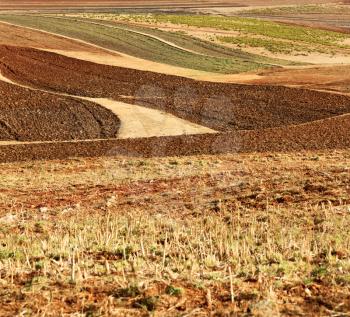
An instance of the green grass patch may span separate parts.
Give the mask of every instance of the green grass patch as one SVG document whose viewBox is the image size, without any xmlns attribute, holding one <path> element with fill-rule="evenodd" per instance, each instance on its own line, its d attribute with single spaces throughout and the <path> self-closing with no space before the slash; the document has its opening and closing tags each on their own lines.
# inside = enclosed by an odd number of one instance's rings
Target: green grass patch
<svg viewBox="0 0 350 317">
<path fill-rule="evenodd" d="M 201 28 L 205 27 L 220 30 L 226 30 L 239 32 L 247 35 L 250 34 L 263 36 L 277 39 L 281 39 L 299 42 L 303 42 L 309 44 L 315 44 L 333 46 L 350 37 L 348 35 L 332 31 L 316 29 L 300 26 L 292 26 L 270 21 L 266 21 L 258 19 L 238 17 L 208 16 L 204 15 L 181 15 L 159 14 L 155 14 L 153 15 L 133 15 L 128 18 L 136 22 L 169 23 L 177 25 L 184 25 Z"/>
<path fill-rule="evenodd" d="M 1 15 L 0 20 L 24 26 L 31 27 L 62 35 L 83 40 L 103 47 L 137 57 L 153 61 L 191 69 L 219 73 L 237 73 L 270 67 L 272 63 L 278 64 L 278 60 L 269 60 L 269 62 L 264 58 L 257 55 L 249 54 L 241 52 L 241 57 L 238 51 L 235 56 L 228 57 L 203 55 L 186 51 L 172 46 L 161 41 L 142 34 L 137 34 L 126 29 L 117 29 L 101 25 L 96 25 L 86 22 L 78 21 L 75 19 L 62 19 L 50 17 L 22 15 Z"/>
</svg>

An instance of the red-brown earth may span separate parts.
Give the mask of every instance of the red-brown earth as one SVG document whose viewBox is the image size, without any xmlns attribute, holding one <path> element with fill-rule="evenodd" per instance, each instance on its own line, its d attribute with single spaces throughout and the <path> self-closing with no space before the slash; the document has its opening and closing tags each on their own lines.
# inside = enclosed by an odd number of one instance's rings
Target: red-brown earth
<svg viewBox="0 0 350 317">
<path fill-rule="evenodd" d="M 295 89 L 277 86 L 255 85 L 244 85 L 223 83 L 201 82 L 186 78 L 124 68 L 97 64 L 66 57 L 56 54 L 32 49 L 7 46 L 0 46 L 0 53 L 1 57 L 0 70 L 4 76 L 18 83 L 36 88 L 75 95 L 97 98 L 106 97 L 125 102 L 166 111 L 179 117 L 220 131 L 253 130 L 280 127 L 299 124 L 341 115 L 350 112 L 350 98 L 345 96 L 337 95 L 302 89 Z"/>
<path fill-rule="evenodd" d="M 27 89 L 0 81 L 0 141 L 48 141 L 77 140 L 111 138 L 116 136 L 120 124 L 119 120 L 111 111 L 91 102 L 81 100 Z"/>
<path fill-rule="evenodd" d="M 185 119 L 212 127 L 223 132 L 212 135 L 204 135 L 101 141 L 64 143 L 7 145 L 2 147 L 0 161 L 54 158 L 64 158 L 70 156 L 84 156 L 119 155 L 145 156 L 183 155 L 207 153 L 267 151 L 290 151 L 342 148 L 350 147 L 348 132 L 350 128 L 350 97 L 303 89 L 299 89 L 276 86 L 224 84 L 196 81 L 184 78 L 116 67 L 106 66 L 64 57 L 56 54 L 32 49 L 6 46 L 1 46 L 2 61 L 0 65 L 1 72 L 13 81 L 36 88 L 92 97 L 107 97 L 126 102 L 167 111 Z"/>
</svg>

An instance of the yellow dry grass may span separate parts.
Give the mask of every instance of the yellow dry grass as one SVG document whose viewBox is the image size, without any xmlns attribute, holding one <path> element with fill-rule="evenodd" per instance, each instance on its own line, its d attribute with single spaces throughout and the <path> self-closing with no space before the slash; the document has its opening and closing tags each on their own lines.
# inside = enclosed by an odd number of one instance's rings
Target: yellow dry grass
<svg viewBox="0 0 350 317">
<path fill-rule="evenodd" d="M 349 230 L 350 221 L 348 188 L 350 155 L 349 151 L 315 153 L 205 156 L 181 158 L 142 159 L 106 158 L 7 164 L 1 164 L 0 212 L 0 284 L 1 315 L 21 314 L 54 316 L 56 312 L 86 316 L 113 315 L 117 316 L 148 315 L 164 316 L 205 315 L 211 312 L 221 317 L 230 314 L 261 316 L 280 316 L 300 314 L 310 316 L 338 314 L 346 316 L 349 306 L 350 277 Z"/>
</svg>

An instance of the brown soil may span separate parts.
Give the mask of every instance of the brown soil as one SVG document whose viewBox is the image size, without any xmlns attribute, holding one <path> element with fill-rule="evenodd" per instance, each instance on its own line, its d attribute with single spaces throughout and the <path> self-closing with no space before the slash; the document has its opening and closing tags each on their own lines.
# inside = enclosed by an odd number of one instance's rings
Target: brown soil
<svg viewBox="0 0 350 317">
<path fill-rule="evenodd" d="M 37 88 L 96 98 L 103 97 L 166 111 L 187 120 L 211 127 L 225 133 L 190 136 L 176 136 L 120 140 L 46 143 L 7 145 L 2 146 L 0 161 L 63 158 L 74 156 L 95 156 L 112 155 L 145 156 L 184 155 L 205 153 L 287 151 L 345 148 L 350 146 L 350 140 L 348 133 L 350 126 L 350 98 L 342 95 L 326 93 L 316 91 L 275 86 L 224 84 L 196 81 L 184 78 L 84 62 L 55 54 L 26 48 L 4 46 L 0 48 L 1 59 L 0 68 L 5 77 L 22 84 Z"/>
<path fill-rule="evenodd" d="M 4 75 L 14 81 L 31 87 L 82 96 L 98 98 L 111 98 L 115 100 L 157 109 L 171 113 L 183 119 L 221 131 L 246 130 L 253 130 L 278 127 L 309 122 L 339 115 L 350 112 L 350 98 L 312 91 L 282 87 L 243 85 L 200 82 L 185 78 L 95 64 L 61 56 L 56 54 L 31 49 L 5 46 L 0 48 L 1 59 L 0 68 Z"/>
<path fill-rule="evenodd" d="M 296 126 L 250 131 L 242 131 L 213 134 L 190 135 L 146 138 L 64 142 L 11 144 L 0 146 L 0 162 L 6 162 L 49 159 L 65 159 L 71 157 L 127 156 L 134 157 L 177 156 L 205 154 L 261 152 L 288 152 L 310 150 L 342 149 L 350 147 L 349 131 L 350 127 L 350 115 L 346 115 Z"/>
<path fill-rule="evenodd" d="M 110 138 L 116 136 L 120 123 L 118 118 L 110 111 L 91 102 L 34 91 L 12 85 L 4 82 L 0 82 L 0 107 L 1 111 L 0 122 L 0 140 L 35 141 L 72 140 Z"/>
</svg>

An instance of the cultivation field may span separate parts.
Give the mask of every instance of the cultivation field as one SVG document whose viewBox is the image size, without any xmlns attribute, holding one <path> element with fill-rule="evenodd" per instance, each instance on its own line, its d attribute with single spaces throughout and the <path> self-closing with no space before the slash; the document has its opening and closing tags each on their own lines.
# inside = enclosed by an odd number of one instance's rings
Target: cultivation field
<svg viewBox="0 0 350 317">
<path fill-rule="evenodd" d="M 116 100 L 162 110 L 172 113 L 178 117 L 222 131 L 269 128 L 318 120 L 347 113 L 350 109 L 350 98 L 323 93 L 277 87 L 257 86 L 247 86 L 194 81 L 190 79 L 135 70 L 100 65 L 61 56 L 56 54 L 30 49 L 24 49 L 13 47 L 5 47 L 0 50 L 3 57 L 0 68 L 3 75 L 16 82 L 36 88 L 75 95 L 98 98 L 107 97 Z M 53 72 L 58 76 L 50 76 Z"/>
<path fill-rule="evenodd" d="M 0 91 L 1 95 L 0 104 L 1 113 L 0 126 L 0 140 L 5 141 L 13 140 L 20 141 L 54 141 L 65 140 L 113 138 L 117 135 L 119 124 L 119 119 L 106 109 L 89 102 L 45 93 L 35 92 L 0 81 Z"/>
<path fill-rule="evenodd" d="M 2 62 L 0 68 L 4 77 L 20 85 L 58 94 L 81 96 L 97 103 L 106 98 L 130 106 L 134 104 L 142 107 L 172 114 L 185 122 L 183 133 L 191 133 L 222 132 L 218 134 L 198 136 L 186 143 L 184 137 L 172 137 L 158 140 L 150 139 L 122 142 L 120 140 L 111 142 L 100 141 L 92 147 L 91 143 L 59 144 L 44 145 L 51 149 L 45 157 L 63 157 L 73 155 L 109 155 L 108 147 L 112 145 L 124 154 L 149 156 L 173 154 L 216 153 L 231 151 L 264 151 L 269 150 L 342 148 L 348 146 L 348 138 L 342 136 L 346 133 L 348 125 L 349 99 L 345 96 L 287 88 L 251 85 L 247 86 L 220 83 L 200 82 L 189 79 L 126 68 L 108 66 L 70 58 L 42 50 L 56 51 L 60 52 L 64 46 L 73 53 L 86 50 L 92 54 L 109 54 L 108 58 L 118 58 L 119 53 L 105 52 L 99 47 L 89 45 L 85 42 L 75 42 L 71 39 L 47 34 L 48 39 L 42 47 L 37 43 L 42 43 L 44 34 L 25 28 L 26 45 L 42 49 L 40 50 L 10 46 L 1 46 Z M 153 36 L 162 40 L 206 56 L 216 53 L 227 56 L 234 52 L 223 47 L 195 41 L 191 42 L 189 37 L 184 37 L 160 31 L 148 31 Z M 9 144 L 2 154 L 3 160 L 13 159 L 40 158 L 35 152 L 42 153 L 41 144 L 23 145 L 27 150 L 17 153 Z M 130 120 L 123 120 L 122 128 L 132 136 L 173 135 L 171 124 L 165 117 L 160 121 L 160 132 L 152 134 L 134 132 L 137 126 L 129 128 L 124 123 Z M 285 71 L 276 69 L 261 72 L 251 78 L 258 83 L 278 81 L 278 74 Z M 8 31 L 17 34 L 9 43 L 18 45 L 16 38 L 22 37 L 19 27 L 3 24 L 4 32 Z M 1 16 L 7 20 L 14 20 L 20 23 L 34 23 L 30 16 Z M 162 144 L 159 151 L 154 152 L 146 148 L 156 144 Z M 134 27 L 131 31 L 136 35 L 145 31 Z M 126 114 L 113 108 L 115 117 Z M 194 129 L 186 130 L 186 125 L 197 124 Z M 52 18 L 40 18 L 49 24 Z M 34 42 L 30 44 L 29 37 L 33 33 Z M 144 123 L 143 130 L 153 125 Z M 82 22 L 85 25 L 94 27 L 96 25 Z M 334 41 L 332 33 L 328 41 Z M 177 134 L 181 134 L 181 129 L 175 130 Z M 322 89 L 315 82 L 315 88 Z M 224 143 L 219 149 L 217 143 Z M 193 144 L 200 139 L 199 145 Z M 313 137 L 308 135 L 313 130 Z M 318 145 L 320 139 L 325 141 Z M 122 146 L 128 147 L 124 152 Z M 124 138 L 129 135 L 124 133 Z M 102 106 L 108 106 L 106 102 Z M 341 122 L 341 126 L 335 126 Z"/>
<path fill-rule="evenodd" d="M 307 67 L 299 69 L 283 69 L 266 71 L 259 74 L 261 77 L 250 81 L 250 83 L 258 84 L 281 85 L 300 87 L 306 87 L 311 89 L 324 90 L 346 93 L 350 93 L 350 66 L 346 65 L 342 66 L 331 66 Z"/>
<path fill-rule="evenodd" d="M 3 76 L 19 84 L 38 89 L 93 98 L 108 98 L 118 101 L 168 112 L 177 117 L 220 132 L 189 137 L 186 136 L 106 141 L 64 143 L 12 145 L 2 147 L 1 160 L 24 160 L 30 158 L 48 158 L 87 155 L 95 156 L 102 155 L 125 154 L 133 156 L 145 156 L 204 153 L 241 152 L 277 150 L 294 150 L 340 148 L 348 147 L 350 141 L 348 137 L 350 97 L 306 90 L 281 87 L 211 83 L 142 71 L 100 65 L 73 59 L 52 53 L 27 48 L 5 47 L 1 50 L 3 58 L 0 66 Z M 43 155 L 43 148 L 47 148 L 47 153 Z M 54 72 L 58 76 L 51 76 Z M 66 85 L 67 80 L 71 85 Z"/>
<path fill-rule="evenodd" d="M 37 48 L 44 50 L 56 52 L 63 55 L 99 63 L 117 66 L 123 66 L 128 65 L 129 67 L 144 70 L 151 70 L 162 73 L 177 74 L 184 76 L 198 78 L 214 78 L 218 77 L 223 78 L 224 76 L 207 72 L 203 72 L 166 65 L 149 61 L 142 60 L 129 56 L 125 56 L 118 53 L 102 49 L 85 43 L 54 35 L 12 25 L 0 23 L 0 44 L 16 46 Z"/>
<path fill-rule="evenodd" d="M 59 1 L 15 1 L 0 2 L 0 8 L 42 9 L 46 12 L 0 13 L 0 316 L 320 316 L 348 316 L 350 311 L 350 193 L 349 189 L 350 139 L 350 35 L 342 28 L 326 26 L 303 26 L 228 15 L 232 14 L 251 15 L 277 11 L 301 15 L 307 10 L 320 10 L 320 5 L 304 6 L 305 1 L 283 1 L 283 7 L 270 6 L 277 1 L 247 1 L 245 12 L 233 9 L 244 4 L 225 1 L 172 2 L 173 8 L 166 8 L 167 1 Z M 149 8 L 126 14 L 112 8 L 124 5 Z M 211 14 L 227 10 L 227 16 L 216 16 Z M 323 10 L 335 10 L 336 6 L 326 5 Z M 209 15 L 193 14 L 206 11 Z"/>
<path fill-rule="evenodd" d="M 141 71 L 100 65 L 65 57 L 55 54 L 32 49 L 28 49 L 6 46 L 1 49 L 2 61 L 0 67 L 3 75 L 13 81 L 28 86 L 56 92 L 95 98 L 102 98 L 107 97 L 115 100 L 157 109 L 171 113 L 179 117 L 220 131 L 241 130 L 252 130 L 304 123 L 349 113 L 350 105 L 350 98 L 323 93 L 277 87 L 257 86 L 241 86 L 241 85 L 199 82 L 184 78 Z M 68 87 L 66 81 L 71 83 Z M 58 75 L 53 77 L 52 73 Z"/>
</svg>

